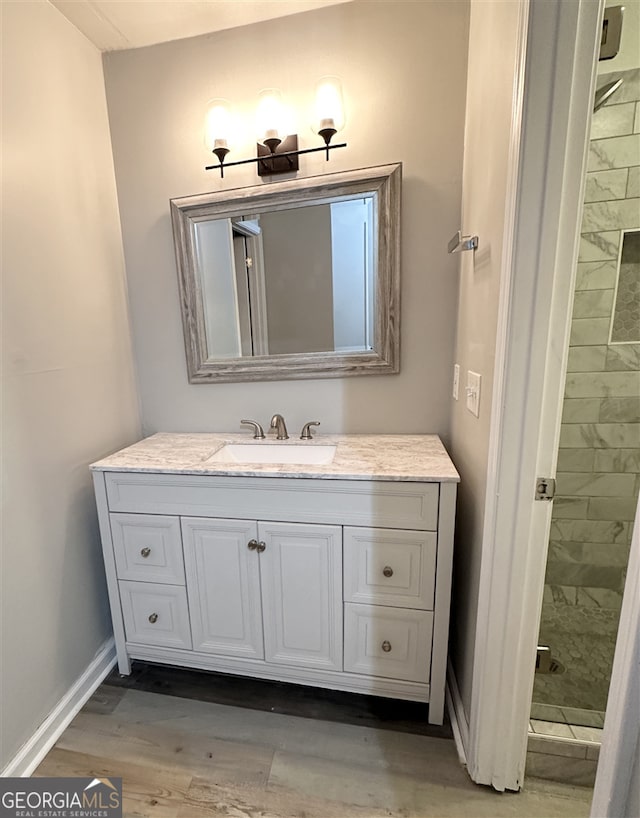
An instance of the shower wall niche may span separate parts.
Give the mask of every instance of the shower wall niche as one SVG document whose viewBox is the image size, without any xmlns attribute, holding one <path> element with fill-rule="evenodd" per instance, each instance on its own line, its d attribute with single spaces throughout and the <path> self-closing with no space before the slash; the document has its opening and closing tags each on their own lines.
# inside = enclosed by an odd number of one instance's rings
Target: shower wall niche
<svg viewBox="0 0 640 818">
<path fill-rule="evenodd" d="M 621 88 L 593 115 L 585 197 L 557 471 L 557 492 L 554 500 L 539 644 L 549 645 L 559 673 L 536 674 L 533 701 L 547 706 L 546 718 L 551 721 L 556 710 L 560 721 L 598 725 L 581 711 L 605 711 L 637 495 L 640 489 L 640 251 L 640 175 L 640 69 L 599 76 L 599 85 L 623 77 Z"/>
</svg>

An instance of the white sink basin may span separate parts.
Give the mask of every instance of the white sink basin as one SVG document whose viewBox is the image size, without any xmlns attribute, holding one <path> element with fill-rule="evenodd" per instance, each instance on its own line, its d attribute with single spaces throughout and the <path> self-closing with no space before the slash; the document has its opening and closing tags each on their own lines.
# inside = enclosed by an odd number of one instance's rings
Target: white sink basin
<svg viewBox="0 0 640 818">
<path fill-rule="evenodd" d="M 258 443 L 248 443 L 244 444 L 226 444 L 205 462 L 214 463 L 283 464 L 316 465 L 328 464 L 333 461 L 336 450 L 336 445 L 315 444 Z"/>
</svg>

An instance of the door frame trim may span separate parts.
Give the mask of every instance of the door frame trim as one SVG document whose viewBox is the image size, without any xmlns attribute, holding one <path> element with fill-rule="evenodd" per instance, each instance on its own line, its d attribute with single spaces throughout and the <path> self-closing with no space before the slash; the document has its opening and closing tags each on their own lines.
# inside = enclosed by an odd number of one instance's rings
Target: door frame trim
<svg viewBox="0 0 640 818">
<path fill-rule="evenodd" d="M 512 222 L 509 204 L 501 283 L 481 569 L 467 756 L 472 779 L 500 790 L 519 790 L 524 778 L 528 725 L 551 513 L 550 504 L 533 502 L 536 474 L 554 474 L 557 455 L 572 294 L 579 235 L 603 2 L 548 0 L 544 3 L 528 3 L 528 23 L 520 38 L 520 66 L 525 68 L 522 117 L 511 126 L 519 147 L 510 155 L 510 191 L 506 201 L 515 203 Z"/>
</svg>

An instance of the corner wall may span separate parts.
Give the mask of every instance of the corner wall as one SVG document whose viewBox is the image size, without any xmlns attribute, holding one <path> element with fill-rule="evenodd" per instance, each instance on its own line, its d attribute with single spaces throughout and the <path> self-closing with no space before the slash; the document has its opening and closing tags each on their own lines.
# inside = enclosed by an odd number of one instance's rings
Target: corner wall
<svg viewBox="0 0 640 818">
<path fill-rule="evenodd" d="M 464 2 L 382 2 L 348 3 L 182 41 L 105 54 L 105 71 L 142 406 L 144 431 L 236 431 L 241 418 L 249 416 L 265 424 L 274 412 L 283 412 L 292 431 L 313 417 L 322 421 L 320 432 L 447 433 L 457 285 L 456 259 L 446 254 L 447 241 L 459 226 L 467 50 L 468 3 Z M 169 209 L 169 198 L 260 183 L 252 166 L 228 168 L 224 180 L 203 168 L 212 161 L 204 148 L 202 130 L 207 101 L 217 96 L 231 99 L 247 126 L 230 160 L 255 155 L 254 115 L 258 92 L 265 87 L 279 86 L 296 109 L 301 148 L 319 145 L 308 124 L 316 80 L 330 72 L 342 77 L 347 121 L 342 137 L 349 147 L 332 153 L 329 164 L 320 153 L 302 157 L 300 177 L 403 161 L 401 340 L 401 371 L 399 375 L 255 383 L 188 385 Z"/>
<path fill-rule="evenodd" d="M 139 438 L 138 408 L 134 389 L 120 231 L 100 53 L 49 2 L 2 2 L 2 114 L 3 192 L 2 260 L 3 348 L 2 397 L 3 476 L 1 621 L 2 627 L 2 692 L 0 769 L 4 768 L 89 664 L 111 632 L 89 463 Z"/>
</svg>

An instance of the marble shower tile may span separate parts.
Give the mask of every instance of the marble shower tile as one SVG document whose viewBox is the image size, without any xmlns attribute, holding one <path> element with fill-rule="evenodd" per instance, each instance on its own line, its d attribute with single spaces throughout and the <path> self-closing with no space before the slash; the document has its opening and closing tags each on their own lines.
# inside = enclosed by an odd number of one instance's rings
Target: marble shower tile
<svg viewBox="0 0 640 818">
<path fill-rule="evenodd" d="M 640 438 L 640 424 L 617 423 L 619 424 L 565 424 L 561 425 L 560 446 L 564 448 L 632 448 L 637 446 Z"/>
<path fill-rule="evenodd" d="M 617 422 L 636 423 L 640 422 L 640 397 L 629 397 L 625 398 L 611 398 L 603 399 L 601 403 L 599 421 L 605 423 Z M 640 431 L 639 433 L 638 446 L 640 446 Z"/>
<path fill-rule="evenodd" d="M 635 487 L 635 474 L 621 474 L 612 472 L 607 474 L 589 473 L 558 473 L 556 477 L 557 484 L 556 489 L 557 494 L 563 496 L 587 496 L 593 498 L 599 497 L 614 498 L 631 496 Z M 607 517 L 606 519 L 616 519 L 616 517 Z"/>
<path fill-rule="evenodd" d="M 595 520 L 617 520 L 634 522 L 637 505 L 637 499 L 635 495 L 635 475 L 624 475 L 633 479 L 633 486 L 631 495 L 627 497 L 590 497 L 587 518 Z"/>
<path fill-rule="evenodd" d="M 597 398 L 588 398 L 586 399 L 565 399 L 563 403 L 562 420 L 563 423 L 585 423 L 596 422 L 599 420 L 600 412 L 601 399 Z"/>
<path fill-rule="evenodd" d="M 607 543 L 628 544 L 631 529 L 629 523 L 618 521 L 611 522 L 601 521 L 563 520 L 552 520 L 550 532 L 550 539 L 577 543 Z"/>
<path fill-rule="evenodd" d="M 601 566 L 596 566 L 571 563 L 550 561 L 547 565 L 545 581 L 552 586 L 576 586 L 578 590 L 588 588 L 603 588 L 618 592 L 622 592 L 624 568 Z M 578 604 L 580 604 L 578 595 Z"/>
<path fill-rule="evenodd" d="M 625 449 L 603 449 L 595 451 L 594 464 L 594 470 L 601 472 L 611 471 L 616 472 L 631 472 L 640 473 L 640 448 L 627 448 Z"/>
<path fill-rule="evenodd" d="M 591 172 L 617 168 L 630 167 L 638 164 L 640 160 L 640 134 L 631 135 L 591 141 L 590 145 L 587 170 Z"/>
<path fill-rule="evenodd" d="M 640 196 L 640 166 L 636 166 L 629 169 L 628 181 L 626 195 L 629 198 Z"/>
<path fill-rule="evenodd" d="M 601 543 L 585 542 L 569 542 L 552 540 L 549 545 L 549 559 L 558 562 L 565 562 L 613 567 L 626 568 L 628 563 L 629 547 L 628 543 L 615 543 L 605 542 Z"/>
<path fill-rule="evenodd" d="M 586 175 L 585 203 L 589 203 L 601 201 L 605 201 L 625 198 L 628 182 L 628 169 L 624 168 L 611 170 L 594 172 Z"/>
<path fill-rule="evenodd" d="M 537 719 L 558 722 L 566 722 L 566 718 L 564 716 L 563 710 L 559 707 L 538 702 L 532 702 L 530 714 L 531 719 Z"/>
<path fill-rule="evenodd" d="M 640 370 L 640 343 L 610 345 L 607 349 L 606 354 L 605 370 L 609 371 Z"/>
<path fill-rule="evenodd" d="M 619 231 L 607 231 L 603 232 L 582 233 L 580 240 L 579 262 L 590 262 L 606 260 L 614 260 L 617 262 L 620 237 Z"/>
<path fill-rule="evenodd" d="M 610 611 L 619 612 L 621 608 L 623 592 L 622 594 L 624 579 L 623 569 L 621 569 L 620 585 L 618 590 L 614 589 L 593 587 L 577 587 L 576 605 L 585 608 L 597 608 Z"/>
<path fill-rule="evenodd" d="M 560 758 L 556 755 L 551 755 L 546 752 L 527 751 L 525 776 L 545 779 L 583 787 L 593 787 L 597 768 L 597 761 L 586 759 L 586 755 L 582 758 Z"/>
<path fill-rule="evenodd" d="M 577 346 L 607 344 L 608 343 L 610 322 L 608 318 L 591 318 L 587 319 L 573 319 L 571 325 L 570 343 L 571 347 Z"/>
<path fill-rule="evenodd" d="M 597 727 L 595 726 L 591 727 L 580 725 L 572 725 L 572 729 L 574 733 L 575 738 L 582 741 L 597 742 L 601 742 L 602 738 L 602 727 Z"/>
<path fill-rule="evenodd" d="M 588 346 L 570 347 L 569 352 L 567 366 L 567 372 L 591 372 L 604 371 L 607 354 L 607 347 L 603 345 L 599 346 Z M 606 292 L 608 291 L 585 291 L 588 292 Z"/>
<path fill-rule="evenodd" d="M 536 732 L 528 736 L 528 749 L 530 753 L 541 754 L 547 754 L 552 757 L 560 760 L 564 758 L 573 759 L 582 759 L 586 758 L 586 750 L 585 746 L 575 740 L 569 730 L 569 735 L 558 735 L 538 733 Z M 569 725 L 563 722 L 558 722 L 558 729 L 565 727 L 569 729 Z"/>
<path fill-rule="evenodd" d="M 627 102 L 621 104 L 606 106 L 594 113 L 591 125 L 590 139 L 593 140 L 630 134 L 633 132 L 635 113 L 635 102 Z"/>
<path fill-rule="evenodd" d="M 557 472 L 592 472 L 594 469 L 595 456 L 596 452 L 592 449 L 559 449 L 557 467 Z M 554 517 L 557 505 L 556 501 L 554 501 Z M 613 471 L 611 468 L 606 471 Z"/>
<path fill-rule="evenodd" d="M 640 372 L 628 372 L 577 373 L 571 373 L 567 376 L 565 388 L 565 396 L 569 398 L 598 397 L 632 397 L 640 394 Z"/>
<path fill-rule="evenodd" d="M 610 289 L 615 288 L 617 273 L 617 265 L 615 261 L 598 261 L 596 262 L 582 262 L 578 263 L 577 268 L 576 283 L 575 290 L 578 291 L 594 289 Z M 618 173 L 622 171 L 612 171 Z"/>
<path fill-rule="evenodd" d="M 604 724 L 604 712 L 595 710 L 589 710 L 581 708 L 562 707 L 561 709 L 566 722 L 571 725 L 580 725 L 588 727 L 593 727 L 602 728 Z"/>
<path fill-rule="evenodd" d="M 585 204 L 583 212 L 582 227 L 583 232 L 592 232 L 598 230 L 630 229 L 638 226 L 640 207 L 640 200 L 635 198 L 629 199 L 625 199 L 615 201 L 602 201 Z M 638 144 L 640 150 L 640 134 Z"/>
<path fill-rule="evenodd" d="M 557 723 L 553 721 L 540 720 L 532 718 L 530 722 L 534 733 L 536 734 L 568 738 L 574 738 L 569 725 L 565 723 Z"/>
<path fill-rule="evenodd" d="M 576 606 L 577 602 L 577 589 L 575 586 L 545 585 L 543 599 L 543 605 L 552 604 L 558 606 Z"/>
<path fill-rule="evenodd" d="M 553 516 L 557 519 L 587 519 L 588 498 L 579 498 L 555 496 L 553 503 Z"/>
</svg>

